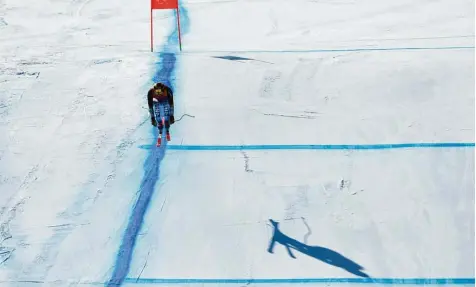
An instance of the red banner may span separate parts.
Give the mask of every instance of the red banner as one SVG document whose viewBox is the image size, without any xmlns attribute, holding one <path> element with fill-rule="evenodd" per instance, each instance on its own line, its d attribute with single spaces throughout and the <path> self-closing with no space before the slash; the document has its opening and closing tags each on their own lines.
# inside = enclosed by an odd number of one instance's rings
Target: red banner
<svg viewBox="0 0 476 287">
<path fill-rule="evenodd" d="M 151 0 L 151 9 L 178 9 L 178 0 Z"/>
</svg>

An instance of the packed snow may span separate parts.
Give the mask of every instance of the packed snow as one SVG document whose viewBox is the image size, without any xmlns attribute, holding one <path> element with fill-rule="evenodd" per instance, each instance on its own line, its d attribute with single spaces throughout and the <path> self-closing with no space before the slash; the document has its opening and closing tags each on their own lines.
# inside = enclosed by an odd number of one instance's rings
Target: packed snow
<svg viewBox="0 0 476 287">
<path fill-rule="evenodd" d="M 179 48 L 175 10 L 154 10 L 154 52 L 150 51 L 150 3 L 146 1 L 64 0 L 0 0 L 0 286 L 218 286 L 266 286 L 382 284 L 443 284 L 430 279 L 441 278 L 451 284 L 474 286 L 474 231 L 475 5 L 471 0 L 438 1 L 320 0 L 266 0 L 180 1 L 182 52 Z M 176 121 L 171 128 L 172 139 L 165 146 L 155 147 L 157 131 L 150 123 L 145 93 L 158 80 L 174 88 Z M 414 143 L 412 148 L 384 149 L 377 145 Z M 293 149 L 292 145 L 321 145 L 321 149 Z M 462 143 L 466 146 L 437 146 L 446 143 Z M 326 145 L 347 145 L 341 148 L 329 149 Z M 418 144 L 434 143 L 430 148 Z M 348 147 L 356 144 L 366 149 Z"/>
</svg>

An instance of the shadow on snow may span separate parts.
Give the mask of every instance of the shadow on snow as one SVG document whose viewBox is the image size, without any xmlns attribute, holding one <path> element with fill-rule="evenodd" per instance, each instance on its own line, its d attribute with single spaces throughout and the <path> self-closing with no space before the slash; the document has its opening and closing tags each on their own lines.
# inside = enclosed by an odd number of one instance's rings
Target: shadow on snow
<svg viewBox="0 0 476 287">
<path fill-rule="evenodd" d="M 271 219 L 270 220 L 273 227 L 273 234 L 268 249 L 268 253 L 274 253 L 273 251 L 276 243 L 283 245 L 286 249 L 290 257 L 296 259 L 296 258 L 291 249 L 293 249 L 297 251 L 326 263 L 343 269 L 355 275 L 363 277 L 370 277 L 362 271 L 364 268 L 355 262 L 337 252 L 327 248 L 318 246 L 310 246 L 296 240 L 282 233 L 278 228 L 279 223 Z"/>
</svg>

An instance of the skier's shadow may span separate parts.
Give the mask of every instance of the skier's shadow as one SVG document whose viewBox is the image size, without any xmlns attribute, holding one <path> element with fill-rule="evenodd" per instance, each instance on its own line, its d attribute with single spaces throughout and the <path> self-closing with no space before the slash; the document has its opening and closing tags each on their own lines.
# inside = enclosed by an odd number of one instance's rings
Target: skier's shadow
<svg viewBox="0 0 476 287">
<path fill-rule="evenodd" d="M 273 253 L 273 250 L 276 243 L 280 243 L 286 248 L 288 253 L 292 258 L 296 258 L 290 249 L 292 249 L 322 261 L 326 263 L 343 269 L 355 275 L 363 277 L 370 277 L 362 271 L 364 268 L 355 262 L 345 257 L 337 252 L 324 247 L 316 246 L 309 246 L 287 236 L 280 231 L 278 227 L 279 223 L 271 219 L 269 219 L 274 229 L 273 234 L 268 249 L 268 253 Z"/>
</svg>

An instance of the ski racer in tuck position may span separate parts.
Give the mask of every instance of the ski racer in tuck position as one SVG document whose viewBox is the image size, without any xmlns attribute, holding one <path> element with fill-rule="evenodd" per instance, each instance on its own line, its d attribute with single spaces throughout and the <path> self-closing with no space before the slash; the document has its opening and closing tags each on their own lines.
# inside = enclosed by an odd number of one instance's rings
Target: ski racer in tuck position
<svg viewBox="0 0 476 287">
<path fill-rule="evenodd" d="M 163 131 L 165 126 L 166 139 L 170 142 L 170 125 L 175 122 L 174 115 L 174 110 L 173 93 L 170 87 L 167 86 L 162 83 L 156 83 L 148 92 L 147 96 L 148 102 L 149 113 L 151 118 L 151 124 L 159 129 L 159 135 L 157 141 L 157 146 L 161 145 Z"/>
</svg>

